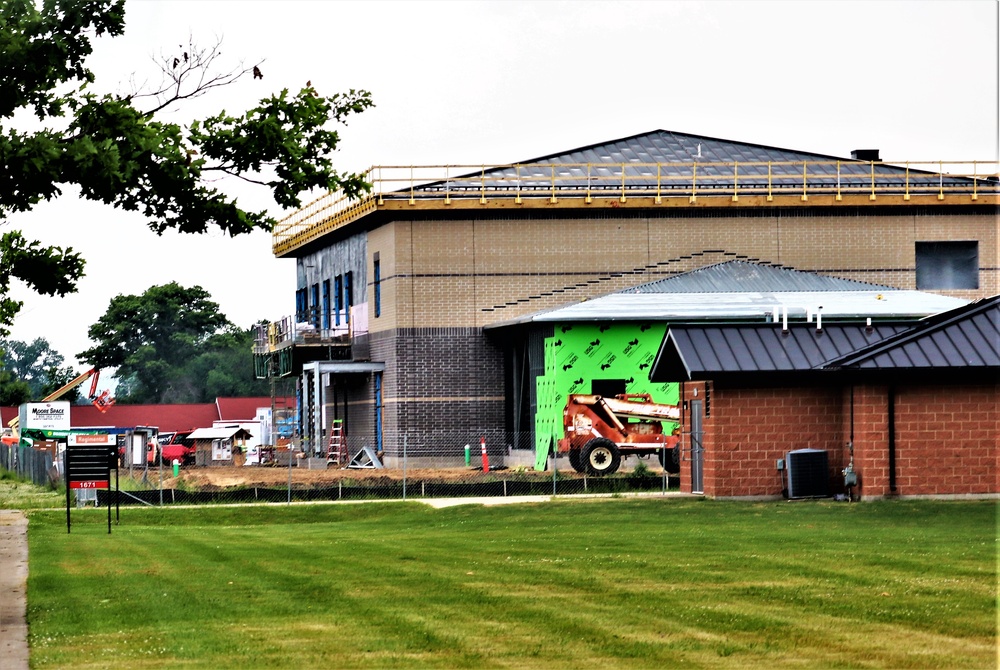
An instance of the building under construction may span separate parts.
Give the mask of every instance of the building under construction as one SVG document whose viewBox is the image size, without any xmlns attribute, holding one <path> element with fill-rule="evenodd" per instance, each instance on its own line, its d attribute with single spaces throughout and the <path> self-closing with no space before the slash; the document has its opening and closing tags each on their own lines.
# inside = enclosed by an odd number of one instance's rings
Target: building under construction
<svg viewBox="0 0 1000 670">
<path fill-rule="evenodd" d="M 260 329 L 255 351 L 258 376 L 298 382 L 300 431 L 306 448 L 320 454 L 328 447 L 334 425 L 351 452 L 368 445 L 391 463 L 405 448 L 412 459 L 431 454 L 444 440 L 457 445 L 485 441 L 492 454 L 544 452 L 568 392 L 649 392 L 659 401 L 677 400 L 677 384 L 649 382 L 649 359 L 657 353 L 670 322 L 773 322 L 781 312 L 780 298 L 811 277 L 794 301 L 784 300 L 784 317 L 803 322 L 821 312 L 828 319 L 914 319 L 1000 292 L 997 219 L 1000 196 L 996 162 L 912 162 L 866 150 L 847 151 L 840 157 L 660 130 L 506 165 L 371 167 L 372 193 L 354 201 L 331 192 L 277 224 L 273 234 L 274 255 L 295 260 L 297 293 L 289 298 L 289 316 Z M 679 309 L 677 291 L 647 287 L 730 261 L 743 263 L 729 268 L 726 290 L 702 286 Z M 754 301 L 717 295 L 754 287 L 743 278 L 749 268 L 778 271 L 776 282 Z M 646 305 L 587 310 L 603 296 L 645 295 Z M 871 301 L 836 306 L 814 283 L 836 281 L 824 288 L 841 296 L 862 291 Z"/>
</svg>

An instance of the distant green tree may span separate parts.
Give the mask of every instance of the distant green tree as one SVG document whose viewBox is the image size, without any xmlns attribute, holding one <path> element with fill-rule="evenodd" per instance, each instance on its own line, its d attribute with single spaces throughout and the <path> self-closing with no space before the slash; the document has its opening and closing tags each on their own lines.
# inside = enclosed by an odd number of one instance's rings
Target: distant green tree
<svg viewBox="0 0 1000 670">
<path fill-rule="evenodd" d="M 24 382 L 29 390 L 29 400 L 38 401 L 62 387 L 78 375 L 71 366 L 63 366 L 64 357 L 53 349 L 45 338 L 37 338 L 30 343 L 14 340 L 0 340 L 0 368 L 9 372 L 11 382 Z M 59 399 L 76 403 L 82 396 L 78 386 L 67 393 Z"/>
<path fill-rule="evenodd" d="M 202 401 L 211 401 L 218 397 L 238 397 L 265 396 L 271 394 L 267 380 L 257 379 L 254 374 L 252 347 L 254 340 L 254 329 L 232 329 L 224 333 L 214 336 L 206 343 L 205 352 L 194 358 L 186 367 L 187 376 L 191 379 L 203 381 Z"/>
<path fill-rule="evenodd" d="M 371 188 L 362 175 L 337 173 L 330 159 L 341 138 L 330 126 L 373 105 L 368 91 L 358 90 L 323 98 L 308 82 L 298 93 L 281 92 L 262 99 L 258 106 L 242 114 L 218 113 L 184 127 L 157 118 L 162 111 L 174 111 L 182 103 L 248 77 L 264 79 L 259 65 L 217 71 L 220 44 L 204 49 L 191 42 L 158 63 L 163 78 L 158 86 L 121 95 L 98 94 L 89 89 L 96 77 L 85 65 L 92 52 L 91 38 L 120 36 L 125 30 L 125 0 L 4 0 L 0 5 L 0 224 L 9 213 L 29 211 L 40 202 L 58 197 L 66 184 L 84 198 L 142 214 L 157 234 L 170 228 L 195 234 L 218 228 L 232 235 L 273 227 L 275 219 L 265 211 L 247 212 L 217 188 L 219 177 L 228 176 L 269 189 L 273 201 L 282 208 L 299 207 L 301 195 L 314 189 L 339 190 L 354 196 Z M 11 279 L 18 279 L 40 295 L 62 295 L 73 292 L 84 270 L 84 259 L 71 248 L 41 245 L 14 229 L 0 234 L 0 336 L 5 335 L 23 303 L 9 296 Z M 41 124 L 24 132 L 13 118 L 33 114 Z"/>
<path fill-rule="evenodd" d="M 231 323 L 204 289 L 198 286 L 188 289 L 174 282 L 164 285 L 151 287 L 141 295 L 120 295 L 112 299 L 106 312 L 87 332 L 97 345 L 79 354 L 79 358 L 99 368 L 117 368 L 116 377 L 119 381 L 115 396 L 118 403 L 181 403 L 208 402 L 219 396 L 267 395 L 267 387 L 253 377 L 252 331 L 239 329 Z"/>
<path fill-rule="evenodd" d="M 31 392 L 28 384 L 22 380 L 17 379 L 9 370 L 2 370 L 0 373 L 0 406 L 9 407 L 15 407 L 31 400 Z"/>
</svg>

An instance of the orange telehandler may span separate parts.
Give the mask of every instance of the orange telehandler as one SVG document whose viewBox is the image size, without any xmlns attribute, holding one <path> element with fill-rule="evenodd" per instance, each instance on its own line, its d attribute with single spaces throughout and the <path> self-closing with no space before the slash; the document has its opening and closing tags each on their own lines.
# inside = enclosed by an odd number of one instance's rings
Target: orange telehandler
<svg viewBox="0 0 1000 670">
<path fill-rule="evenodd" d="M 622 456 L 632 454 L 642 456 L 657 455 L 661 464 L 668 473 L 679 472 L 678 446 L 680 439 L 677 428 L 670 435 L 664 432 L 663 421 L 679 422 L 680 410 L 678 406 L 654 403 L 650 394 L 623 394 L 613 398 L 596 395 L 573 394 L 568 397 L 563 419 L 565 437 L 558 441 L 557 449 L 559 453 L 568 453 L 570 462 L 576 471 L 598 476 L 612 474 L 618 470 Z"/>
</svg>

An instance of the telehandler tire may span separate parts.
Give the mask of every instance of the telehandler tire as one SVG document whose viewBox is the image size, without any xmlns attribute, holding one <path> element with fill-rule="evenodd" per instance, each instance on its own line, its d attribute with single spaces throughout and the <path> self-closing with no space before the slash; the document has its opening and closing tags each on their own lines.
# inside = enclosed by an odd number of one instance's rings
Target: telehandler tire
<svg viewBox="0 0 1000 670">
<path fill-rule="evenodd" d="M 587 443 L 584 447 L 581 456 L 582 464 L 587 474 L 595 476 L 602 476 L 615 473 L 619 468 L 621 461 L 621 454 L 616 444 L 605 438 L 595 438 Z"/>
<path fill-rule="evenodd" d="M 584 469 L 581 458 L 582 449 L 571 448 L 569 451 L 569 461 L 574 470 L 579 473 L 583 473 Z"/>
<path fill-rule="evenodd" d="M 660 464 L 667 473 L 673 475 L 679 474 L 680 470 L 680 447 L 676 446 L 671 448 L 666 448 L 659 451 L 658 458 Z"/>
</svg>

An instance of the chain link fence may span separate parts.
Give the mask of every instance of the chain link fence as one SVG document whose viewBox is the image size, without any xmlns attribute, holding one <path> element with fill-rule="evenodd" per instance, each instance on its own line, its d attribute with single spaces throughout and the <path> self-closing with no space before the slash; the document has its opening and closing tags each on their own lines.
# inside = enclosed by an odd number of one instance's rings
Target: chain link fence
<svg viewBox="0 0 1000 670">
<path fill-rule="evenodd" d="M 657 458 L 624 457 L 617 473 L 598 477 L 575 471 L 565 453 L 556 457 L 517 447 L 533 443 L 531 434 L 515 435 L 485 431 L 476 433 L 439 431 L 433 433 L 405 434 L 386 444 L 361 444 L 321 453 L 303 449 L 294 438 L 288 447 L 275 449 L 266 464 L 246 464 L 239 453 L 230 460 L 209 462 L 203 465 L 171 463 L 120 464 L 111 489 L 91 492 L 77 503 L 104 505 L 238 504 L 242 503 L 412 499 L 542 495 L 570 495 L 637 492 L 666 492 L 680 487 L 676 475 L 665 472 Z M 0 450 L 0 466 L 40 485 L 57 485 L 60 469 L 50 454 L 24 446 Z"/>
</svg>

